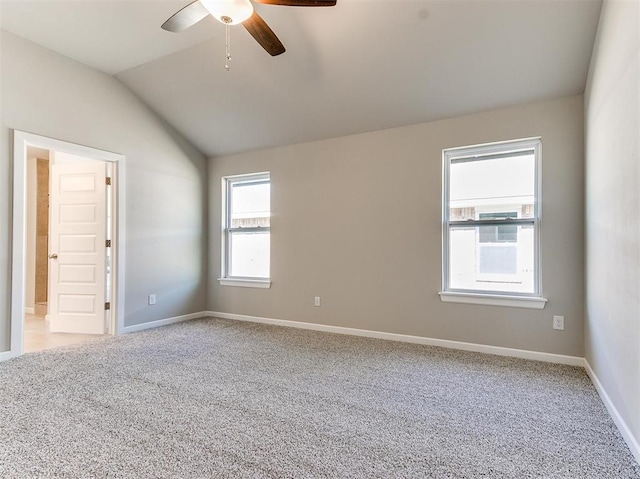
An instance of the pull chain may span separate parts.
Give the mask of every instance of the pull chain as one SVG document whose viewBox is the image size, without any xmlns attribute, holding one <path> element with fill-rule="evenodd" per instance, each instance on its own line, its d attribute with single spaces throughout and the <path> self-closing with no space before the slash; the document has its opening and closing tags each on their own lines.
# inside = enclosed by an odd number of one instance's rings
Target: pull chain
<svg viewBox="0 0 640 479">
<path fill-rule="evenodd" d="M 228 23 L 225 24 L 226 29 L 225 41 L 226 51 L 225 71 L 229 71 L 230 70 L 229 63 L 230 59 L 231 61 L 230 44 L 230 24 Z"/>
</svg>

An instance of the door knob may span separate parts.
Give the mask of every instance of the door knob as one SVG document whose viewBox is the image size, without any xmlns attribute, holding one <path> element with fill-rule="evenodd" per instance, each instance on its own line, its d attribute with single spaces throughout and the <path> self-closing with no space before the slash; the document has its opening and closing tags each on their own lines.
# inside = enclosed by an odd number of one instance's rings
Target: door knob
<svg viewBox="0 0 640 479">
<path fill-rule="evenodd" d="M 52 254 L 50 254 L 49 257 L 51 259 L 57 259 L 58 257 L 58 255 L 54 253 Z"/>
</svg>

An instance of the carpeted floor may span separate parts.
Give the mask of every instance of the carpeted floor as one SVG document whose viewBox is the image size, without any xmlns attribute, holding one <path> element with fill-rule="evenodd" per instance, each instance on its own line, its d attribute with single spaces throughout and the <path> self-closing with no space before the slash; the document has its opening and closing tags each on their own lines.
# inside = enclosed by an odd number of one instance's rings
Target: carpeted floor
<svg viewBox="0 0 640 479">
<path fill-rule="evenodd" d="M 0 478 L 426 478 L 640 478 L 640 467 L 633 459 L 584 371 L 578 368 L 408 344 L 215 319 L 204 319 L 32 354 L 0 364 Z"/>
</svg>

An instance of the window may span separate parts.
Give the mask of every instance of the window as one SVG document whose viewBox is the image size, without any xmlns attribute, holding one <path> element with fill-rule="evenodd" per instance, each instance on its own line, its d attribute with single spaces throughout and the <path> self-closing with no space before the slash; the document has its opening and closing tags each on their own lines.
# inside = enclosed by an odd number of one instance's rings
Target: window
<svg viewBox="0 0 640 479">
<path fill-rule="evenodd" d="M 541 295 L 539 239 L 540 209 L 540 139 L 531 139 L 443 150 L 443 290 L 440 294 L 443 301 L 467 302 L 525 307 L 542 308 L 546 301 Z"/>
<path fill-rule="evenodd" d="M 226 285 L 258 287 L 270 287 L 270 173 L 255 174 L 229 177 L 223 178 L 223 233 L 222 262 L 223 266 L 221 284 Z"/>
</svg>

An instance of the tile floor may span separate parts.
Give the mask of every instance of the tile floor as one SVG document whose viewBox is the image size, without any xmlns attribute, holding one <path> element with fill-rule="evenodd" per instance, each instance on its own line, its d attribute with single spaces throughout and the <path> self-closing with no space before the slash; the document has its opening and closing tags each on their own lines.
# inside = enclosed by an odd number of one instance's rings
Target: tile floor
<svg viewBox="0 0 640 479">
<path fill-rule="evenodd" d="M 49 323 L 45 321 L 45 317 L 33 314 L 25 314 L 24 345 L 24 352 L 26 353 L 44 350 L 59 346 L 79 343 L 97 336 L 93 335 L 60 333 L 49 333 Z"/>
</svg>

